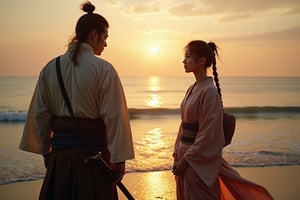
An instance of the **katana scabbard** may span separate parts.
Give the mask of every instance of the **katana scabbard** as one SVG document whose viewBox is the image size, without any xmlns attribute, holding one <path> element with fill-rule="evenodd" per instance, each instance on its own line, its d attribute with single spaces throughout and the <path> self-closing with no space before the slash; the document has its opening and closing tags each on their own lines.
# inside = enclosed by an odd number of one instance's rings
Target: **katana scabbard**
<svg viewBox="0 0 300 200">
<path fill-rule="evenodd" d="M 107 164 L 102 158 L 101 156 L 101 152 L 98 152 L 95 156 L 91 156 L 87 158 L 90 159 L 92 159 L 96 161 L 106 173 L 110 176 L 114 183 L 118 178 L 118 177 Z M 116 183 L 119 188 L 127 198 L 129 200 L 134 200 L 134 198 L 130 193 L 123 183 L 120 181 Z"/>
</svg>

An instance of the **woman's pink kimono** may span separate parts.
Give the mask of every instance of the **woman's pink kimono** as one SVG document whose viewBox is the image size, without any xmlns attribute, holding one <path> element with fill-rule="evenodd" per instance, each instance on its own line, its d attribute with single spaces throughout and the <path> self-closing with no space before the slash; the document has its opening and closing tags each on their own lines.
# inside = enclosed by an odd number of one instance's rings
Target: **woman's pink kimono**
<svg viewBox="0 0 300 200">
<path fill-rule="evenodd" d="M 203 81 L 194 85 L 189 88 L 185 97 L 181 105 L 181 115 L 182 121 L 176 141 L 173 155 L 175 160 L 179 160 L 183 158 L 188 162 L 188 166 L 184 176 L 176 176 L 177 200 L 226 199 L 256 200 L 272 199 L 272 197 L 265 188 L 242 178 L 222 157 L 222 150 L 224 146 L 223 123 L 223 109 L 221 101 L 213 82 L 212 78 L 209 77 Z M 192 131 L 185 127 L 191 124 L 198 124 L 198 131 Z"/>
</svg>

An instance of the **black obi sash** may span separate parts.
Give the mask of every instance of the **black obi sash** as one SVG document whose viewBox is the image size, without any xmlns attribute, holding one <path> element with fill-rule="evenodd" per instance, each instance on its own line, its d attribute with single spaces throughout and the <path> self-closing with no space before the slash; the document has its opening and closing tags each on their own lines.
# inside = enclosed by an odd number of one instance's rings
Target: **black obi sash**
<svg viewBox="0 0 300 200">
<path fill-rule="evenodd" d="M 53 132 L 52 145 L 52 150 L 59 149 L 70 148 L 93 147 L 102 146 L 106 146 L 107 142 L 106 127 L 103 120 L 101 119 L 76 118 L 62 116 L 58 117 L 57 116 L 53 118 L 51 126 Z"/>
<path fill-rule="evenodd" d="M 194 143 L 195 141 L 195 139 L 199 129 L 199 124 L 197 123 L 184 123 L 183 121 L 181 125 L 182 127 L 181 142 L 185 144 L 189 144 L 190 145 Z"/>
</svg>

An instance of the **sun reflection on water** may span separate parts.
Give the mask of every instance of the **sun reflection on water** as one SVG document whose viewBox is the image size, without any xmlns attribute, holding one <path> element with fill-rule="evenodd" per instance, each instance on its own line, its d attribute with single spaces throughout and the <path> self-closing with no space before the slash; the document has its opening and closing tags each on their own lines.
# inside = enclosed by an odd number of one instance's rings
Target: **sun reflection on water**
<svg viewBox="0 0 300 200">
<path fill-rule="evenodd" d="M 168 197 L 175 197 L 175 189 L 174 184 L 175 180 L 171 182 L 169 181 L 171 180 L 173 180 L 166 176 L 168 176 L 167 174 L 160 172 L 153 172 L 155 173 L 151 173 L 147 174 L 145 182 L 146 182 L 146 186 L 148 186 L 148 188 L 151 188 L 151 191 L 155 191 L 155 193 L 151 195 L 153 196 L 147 196 L 150 197 L 152 199 L 168 199 Z"/>
<path fill-rule="evenodd" d="M 160 90 L 161 92 L 160 79 L 158 76 L 152 76 L 148 78 L 148 91 L 150 91 L 150 93 L 149 98 L 145 100 L 146 105 L 152 108 L 156 108 L 160 107 L 163 103 L 161 96 L 158 93 Z"/>
<path fill-rule="evenodd" d="M 136 150 L 137 154 L 136 152 L 135 168 L 146 170 L 151 170 L 156 169 L 163 170 L 170 169 L 170 168 L 172 161 L 172 150 L 170 142 L 170 138 L 166 136 L 162 129 L 163 128 L 155 128 L 148 130 L 144 136 L 137 142 L 135 146 Z"/>
<path fill-rule="evenodd" d="M 154 92 L 156 92 L 160 90 L 160 78 L 157 76 L 150 76 L 148 79 L 148 90 Z"/>
<path fill-rule="evenodd" d="M 140 143 L 141 144 L 143 144 L 144 151 L 148 152 L 146 153 L 151 153 L 155 154 L 156 153 L 155 151 L 164 147 L 164 141 L 162 139 L 162 129 L 160 128 L 155 128 L 150 130 L 146 133 L 146 137 L 141 140 Z"/>
<path fill-rule="evenodd" d="M 134 197 L 135 199 L 140 200 L 145 200 L 143 199 L 150 200 L 158 199 L 165 200 L 171 200 L 176 199 L 176 193 L 175 188 L 176 188 L 175 184 L 175 180 L 173 174 L 169 171 L 166 172 L 162 171 L 156 171 L 150 173 L 146 172 L 142 173 L 136 173 L 132 179 L 129 179 L 129 176 L 125 178 L 128 184 L 130 191 Z M 123 200 L 127 199 L 118 189 L 120 200 Z"/>
</svg>

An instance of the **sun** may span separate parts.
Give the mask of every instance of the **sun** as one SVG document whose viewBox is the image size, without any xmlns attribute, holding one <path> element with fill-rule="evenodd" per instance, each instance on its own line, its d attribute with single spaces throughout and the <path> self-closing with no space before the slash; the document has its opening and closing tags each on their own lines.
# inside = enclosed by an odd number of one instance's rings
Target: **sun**
<svg viewBox="0 0 300 200">
<path fill-rule="evenodd" d="M 151 46 L 150 48 L 150 52 L 153 56 L 154 55 L 158 54 L 158 48 L 155 46 Z"/>
</svg>

